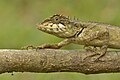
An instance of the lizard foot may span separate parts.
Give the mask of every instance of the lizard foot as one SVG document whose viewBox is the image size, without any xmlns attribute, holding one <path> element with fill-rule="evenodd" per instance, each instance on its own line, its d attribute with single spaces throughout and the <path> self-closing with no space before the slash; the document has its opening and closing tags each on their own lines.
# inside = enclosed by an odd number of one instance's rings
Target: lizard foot
<svg viewBox="0 0 120 80">
<path fill-rule="evenodd" d="M 98 49 L 97 47 L 89 46 L 86 48 L 85 46 L 86 51 L 93 53 L 94 54 L 91 54 L 85 57 L 83 60 L 85 60 L 89 58 L 96 57 L 92 60 L 95 61 L 99 61 L 101 57 L 103 57 L 106 53 L 106 51 L 104 50 Z"/>
<path fill-rule="evenodd" d="M 101 61 L 100 58 L 102 58 L 105 54 L 106 53 L 97 52 L 93 52 L 94 54 L 89 55 L 84 58 L 83 60 L 87 60 L 85 59 L 96 57 L 92 60 L 95 61 Z"/>
<path fill-rule="evenodd" d="M 24 50 L 28 49 L 26 50 L 32 49 L 36 49 L 36 47 L 32 45 L 27 45 L 29 46 L 25 46 L 20 49 L 24 49 L 22 50 L 26 49 Z"/>
</svg>

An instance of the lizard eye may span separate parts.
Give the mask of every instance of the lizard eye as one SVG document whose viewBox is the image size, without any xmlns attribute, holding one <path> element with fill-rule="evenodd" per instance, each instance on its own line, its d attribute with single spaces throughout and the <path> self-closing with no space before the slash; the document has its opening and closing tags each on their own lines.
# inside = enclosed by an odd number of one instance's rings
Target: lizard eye
<svg viewBox="0 0 120 80">
<path fill-rule="evenodd" d="M 56 18 L 54 19 L 57 21 L 60 19 Z"/>
<path fill-rule="evenodd" d="M 55 23 L 59 23 L 60 21 L 59 17 L 54 17 L 54 19 L 53 19 Z"/>
</svg>

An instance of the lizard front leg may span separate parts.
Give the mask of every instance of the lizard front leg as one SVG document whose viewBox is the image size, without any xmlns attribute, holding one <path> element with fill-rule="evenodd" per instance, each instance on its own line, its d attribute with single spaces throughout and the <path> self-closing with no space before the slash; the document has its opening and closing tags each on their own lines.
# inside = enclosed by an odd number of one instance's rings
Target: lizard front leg
<svg viewBox="0 0 120 80">
<path fill-rule="evenodd" d="M 29 48 L 36 49 L 47 49 L 45 48 L 52 49 L 58 49 L 62 47 L 71 43 L 72 39 L 66 39 L 58 43 L 52 44 L 45 44 L 38 46 L 33 46 L 31 45 L 26 47 L 28 50 Z"/>
<path fill-rule="evenodd" d="M 90 40 L 91 41 L 94 41 L 95 39 L 99 39 L 103 41 L 103 43 L 101 47 L 100 46 L 100 50 L 97 49 L 96 46 L 93 46 L 93 48 L 90 47 L 88 50 L 93 52 L 95 53 L 84 58 L 85 59 L 89 57 L 94 57 L 92 56 L 100 55 L 94 60 L 99 60 L 100 58 L 106 54 L 107 49 L 109 41 L 109 33 L 106 29 L 106 31 L 101 31 L 92 33 L 92 35 L 88 36 L 90 37 L 85 39 L 86 45 L 89 45 Z M 101 38 L 103 39 L 100 39 Z M 90 46 L 88 46 L 88 47 L 89 47 Z"/>
</svg>

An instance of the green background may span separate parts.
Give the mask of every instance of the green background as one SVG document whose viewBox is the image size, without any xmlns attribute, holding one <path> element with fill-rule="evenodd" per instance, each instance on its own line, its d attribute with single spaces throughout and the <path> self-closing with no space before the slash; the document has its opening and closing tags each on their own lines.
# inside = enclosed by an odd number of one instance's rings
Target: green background
<svg viewBox="0 0 120 80">
<path fill-rule="evenodd" d="M 56 37 L 42 32 L 36 29 L 36 28 L 35 24 L 40 22 L 46 18 L 54 14 L 62 14 L 73 17 L 79 18 L 83 20 L 91 21 L 95 21 L 113 24 L 118 25 L 120 25 L 120 0 L 0 0 L 0 48 L 5 48 L 19 49 L 24 46 L 29 45 L 39 45 L 45 43 L 55 43 L 61 41 L 62 39 Z M 120 78 L 119 73 L 96 74 L 86 75 L 79 73 L 46 73 L 48 74 L 42 73 L 14 73 L 13 77 L 10 73 L 3 73 L 5 74 L 0 74 L 0 80 L 119 80 Z M 76 49 L 80 48 L 80 46 L 71 44 L 71 45 L 61 48 L 63 49 Z"/>
</svg>

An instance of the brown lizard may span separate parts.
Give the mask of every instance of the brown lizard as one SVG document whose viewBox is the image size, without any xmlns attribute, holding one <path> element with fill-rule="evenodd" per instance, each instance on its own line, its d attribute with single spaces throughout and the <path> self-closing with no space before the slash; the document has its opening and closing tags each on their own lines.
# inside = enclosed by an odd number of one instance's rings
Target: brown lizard
<svg viewBox="0 0 120 80">
<path fill-rule="evenodd" d="M 41 23 L 37 24 L 37 28 L 42 31 L 56 36 L 62 38 L 64 38 L 64 40 L 58 43 L 54 44 L 50 45 L 52 44 L 46 44 L 39 46 L 36 47 L 32 46 L 34 48 L 41 49 L 48 48 L 57 49 L 62 47 L 63 46 L 67 45 L 71 43 L 79 44 L 80 45 L 91 46 L 95 47 L 92 49 L 94 50 L 94 48 L 98 47 L 100 47 L 100 50 L 96 52 L 95 50 L 95 54 L 92 55 L 92 56 L 98 54 L 96 55 L 100 55 L 99 58 L 106 54 L 107 48 L 109 48 L 120 49 L 120 27 L 98 22 L 84 21 L 73 19 L 69 19 L 71 18 L 61 15 L 57 14 L 55 15 L 54 15 L 46 19 Z"/>
</svg>

